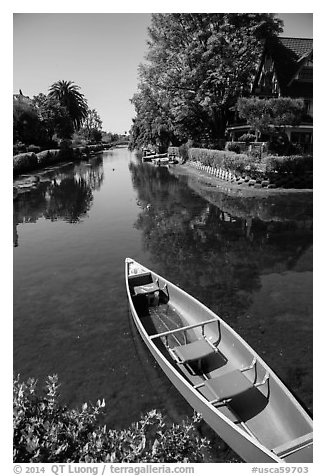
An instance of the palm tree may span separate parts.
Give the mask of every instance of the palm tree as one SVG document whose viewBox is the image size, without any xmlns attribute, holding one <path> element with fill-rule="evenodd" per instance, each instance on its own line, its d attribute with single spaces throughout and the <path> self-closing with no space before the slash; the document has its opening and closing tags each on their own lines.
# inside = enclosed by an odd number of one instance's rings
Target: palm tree
<svg viewBox="0 0 326 476">
<path fill-rule="evenodd" d="M 52 84 L 52 85 L 49 89 L 49 96 L 57 99 L 67 110 L 75 128 L 77 131 L 79 129 L 84 119 L 86 118 L 88 110 L 88 106 L 87 101 L 82 93 L 79 93 L 80 87 L 75 84 L 71 81 L 60 80 Z"/>
</svg>

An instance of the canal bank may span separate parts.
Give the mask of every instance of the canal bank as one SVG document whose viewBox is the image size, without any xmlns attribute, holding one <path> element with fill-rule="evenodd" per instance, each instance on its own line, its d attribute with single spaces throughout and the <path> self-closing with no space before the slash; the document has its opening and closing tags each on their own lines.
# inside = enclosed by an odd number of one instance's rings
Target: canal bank
<svg viewBox="0 0 326 476">
<path fill-rule="evenodd" d="M 311 189 L 278 189 L 256 188 L 252 187 L 247 184 L 240 184 L 220 179 L 201 170 L 199 170 L 185 163 L 170 167 L 169 172 L 180 180 L 186 182 L 191 189 L 214 205 L 234 216 L 241 218 L 257 218 L 264 221 L 282 221 L 299 219 L 312 222 L 313 197 L 313 193 Z"/>
<path fill-rule="evenodd" d="M 290 196 L 294 194 L 307 194 L 307 196 L 312 195 L 312 189 L 303 189 L 267 188 L 257 188 L 245 182 L 233 182 L 221 179 L 202 170 L 193 167 L 186 162 L 186 163 L 171 167 L 171 173 L 177 176 L 187 176 L 194 179 L 197 179 L 204 189 L 204 187 L 215 187 L 219 190 L 226 191 L 230 193 L 245 197 L 264 197 L 268 195 L 286 195 Z"/>
</svg>

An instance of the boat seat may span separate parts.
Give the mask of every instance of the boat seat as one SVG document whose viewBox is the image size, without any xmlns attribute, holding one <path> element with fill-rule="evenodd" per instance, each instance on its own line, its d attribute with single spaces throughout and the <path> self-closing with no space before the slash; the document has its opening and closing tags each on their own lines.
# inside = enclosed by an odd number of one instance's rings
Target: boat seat
<svg viewBox="0 0 326 476">
<path fill-rule="evenodd" d="M 134 288 L 134 294 L 135 296 L 140 295 L 144 295 L 156 292 L 157 290 L 158 292 L 160 288 L 159 287 L 157 284 L 152 282 L 152 283 L 136 286 Z"/>
<path fill-rule="evenodd" d="M 311 444 L 312 444 L 313 438 L 313 434 L 312 432 L 305 435 L 299 437 L 295 439 L 289 441 L 277 447 L 272 450 L 275 454 L 281 457 L 284 457 L 290 454 L 295 452 L 300 449 Z"/>
<path fill-rule="evenodd" d="M 248 380 L 238 369 L 234 370 L 219 376 L 206 380 L 204 384 L 213 394 L 216 398 L 211 403 L 216 403 L 220 401 L 227 400 L 245 392 L 253 387 L 253 383 Z"/>
<path fill-rule="evenodd" d="M 170 349 L 172 353 L 176 358 L 177 362 L 183 364 L 189 363 L 200 360 L 216 352 L 212 346 L 204 339 L 200 339 L 190 343 L 178 346 L 172 349 Z"/>
</svg>

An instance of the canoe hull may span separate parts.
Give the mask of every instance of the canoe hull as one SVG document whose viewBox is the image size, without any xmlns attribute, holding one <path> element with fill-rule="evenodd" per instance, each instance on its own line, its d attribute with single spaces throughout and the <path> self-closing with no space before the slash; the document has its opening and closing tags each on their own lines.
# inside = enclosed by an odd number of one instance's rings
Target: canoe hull
<svg viewBox="0 0 326 476">
<path fill-rule="evenodd" d="M 126 259 L 126 287 L 129 301 L 130 311 L 134 322 L 144 342 L 155 359 L 171 382 L 195 411 L 201 414 L 205 422 L 245 461 L 251 463 L 270 463 L 298 462 L 303 463 L 308 462 L 312 462 L 312 453 L 311 448 L 305 450 L 305 454 L 296 454 L 288 458 L 281 458 L 260 443 L 257 439 L 253 438 L 240 427 L 235 424 L 230 420 L 213 405 L 208 402 L 187 380 L 178 370 L 161 352 L 155 344 L 149 337 L 135 308 L 128 285 L 128 272 L 127 270 L 128 262 Z M 161 284 L 167 284 L 172 292 L 174 290 L 197 303 L 196 300 L 163 278 L 153 273 L 161 282 Z M 215 315 L 212 311 L 206 310 L 210 312 L 210 317 Z M 306 417 L 309 425 L 309 416 Z"/>
<path fill-rule="evenodd" d="M 171 382 L 194 410 L 202 415 L 203 420 L 243 459 L 247 462 L 258 463 L 267 463 L 284 462 L 275 455 L 269 453 L 262 447 L 260 448 L 254 443 L 249 440 L 244 433 L 241 434 L 237 428 L 232 428 L 232 424 L 224 419 L 218 413 L 214 407 L 201 400 L 187 383 L 175 370 L 171 365 L 157 349 L 148 339 L 141 326 L 136 312 L 131 308 L 131 314 L 141 336 L 151 353 L 159 365 Z"/>
</svg>

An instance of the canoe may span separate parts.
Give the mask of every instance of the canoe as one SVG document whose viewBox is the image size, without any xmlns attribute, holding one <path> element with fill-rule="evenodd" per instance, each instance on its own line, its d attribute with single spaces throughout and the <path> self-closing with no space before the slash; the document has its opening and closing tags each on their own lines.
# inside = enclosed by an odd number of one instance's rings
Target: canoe
<svg viewBox="0 0 326 476">
<path fill-rule="evenodd" d="M 125 280 L 130 309 L 135 325 L 148 348 L 164 372 L 177 389 L 196 412 L 200 413 L 207 423 L 245 462 L 254 463 L 312 463 L 312 422 L 311 418 L 283 383 L 254 350 L 223 320 L 204 305 L 181 289 L 149 269 L 130 258 L 125 259 Z"/>
</svg>

